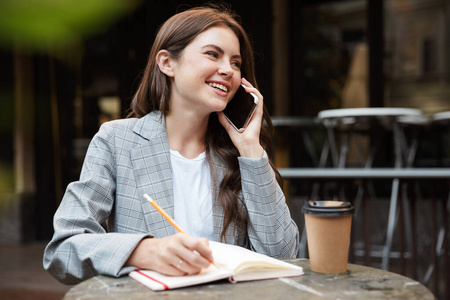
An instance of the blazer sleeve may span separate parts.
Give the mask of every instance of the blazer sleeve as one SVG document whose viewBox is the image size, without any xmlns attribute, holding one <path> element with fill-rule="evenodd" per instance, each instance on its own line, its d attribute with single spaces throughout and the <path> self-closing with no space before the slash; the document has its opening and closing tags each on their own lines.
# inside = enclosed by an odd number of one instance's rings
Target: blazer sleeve
<svg viewBox="0 0 450 300">
<path fill-rule="evenodd" d="M 86 155 L 79 181 L 69 184 L 61 203 L 55 214 L 53 222 L 55 232 L 52 239 L 44 251 L 43 264 L 46 270 L 62 283 L 69 284 L 74 284 L 99 274 L 118 277 L 127 274 L 136 268 L 123 266 L 139 242 L 149 234 L 142 233 L 131 234 L 127 233 L 108 233 L 101 224 L 110 217 L 113 210 L 115 195 L 115 180 L 114 139 L 110 125 L 103 125 L 91 142 Z"/>
<path fill-rule="evenodd" d="M 285 197 L 281 189 L 276 180 L 275 174 L 269 163 L 268 157 L 266 151 L 260 159 L 238 157 L 240 166 L 242 186 L 242 192 L 250 220 L 248 228 L 248 233 L 252 250 L 274 257 L 287 258 L 297 257 L 299 244 L 299 234 L 297 226 L 291 217 L 289 209 L 285 201 Z"/>
</svg>

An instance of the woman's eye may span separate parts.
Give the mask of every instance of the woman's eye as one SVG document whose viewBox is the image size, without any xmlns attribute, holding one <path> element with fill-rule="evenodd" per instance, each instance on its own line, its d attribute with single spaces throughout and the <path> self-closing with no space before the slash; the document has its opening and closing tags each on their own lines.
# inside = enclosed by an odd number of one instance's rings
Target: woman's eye
<svg viewBox="0 0 450 300">
<path fill-rule="evenodd" d="M 242 64 L 240 64 L 242 63 L 237 61 L 235 62 L 230 63 L 237 68 L 240 69 Z"/>
<path fill-rule="evenodd" d="M 205 53 L 208 54 L 206 55 L 216 58 L 218 57 L 218 54 L 217 53 L 212 51 L 209 51 Z"/>
</svg>

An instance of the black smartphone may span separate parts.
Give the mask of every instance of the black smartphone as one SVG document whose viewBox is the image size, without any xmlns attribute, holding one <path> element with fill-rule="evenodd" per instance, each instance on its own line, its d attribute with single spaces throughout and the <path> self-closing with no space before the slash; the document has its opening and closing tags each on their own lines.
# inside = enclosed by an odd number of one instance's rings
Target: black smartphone
<svg viewBox="0 0 450 300">
<path fill-rule="evenodd" d="M 256 95 L 252 93 L 247 93 L 245 90 L 245 86 L 241 84 L 233 98 L 229 101 L 226 107 L 223 111 L 226 117 L 230 124 L 232 124 L 237 131 L 242 132 L 244 131 L 250 121 L 255 109 L 258 102 L 258 99 Z"/>
</svg>

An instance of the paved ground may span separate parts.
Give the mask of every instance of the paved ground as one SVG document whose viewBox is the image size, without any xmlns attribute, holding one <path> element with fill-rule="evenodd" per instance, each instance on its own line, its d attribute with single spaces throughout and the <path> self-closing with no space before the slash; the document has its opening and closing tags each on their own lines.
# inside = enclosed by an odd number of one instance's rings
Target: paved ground
<svg viewBox="0 0 450 300">
<path fill-rule="evenodd" d="M 62 299 L 64 295 L 71 286 L 66 286 L 60 283 L 45 271 L 42 266 L 42 257 L 45 246 L 44 244 L 29 244 L 31 245 L 9 246 L 0 245 L 0 299 L 5 300 L 16 300 L 21 299 L 44 300 Z"/>
</svg>

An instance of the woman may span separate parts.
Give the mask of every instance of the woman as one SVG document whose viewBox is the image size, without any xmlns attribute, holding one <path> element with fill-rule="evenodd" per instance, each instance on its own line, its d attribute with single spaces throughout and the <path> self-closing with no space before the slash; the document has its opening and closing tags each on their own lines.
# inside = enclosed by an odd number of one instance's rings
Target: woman
<svg viewBox="0 0 450 300">
<path fill-rule="evenodd" d="M 195 274 L 207 266 L 214 258 L 208 245 L 208 239 L 239 245 L 275 257 L 296 257 L 298 250 L 298 230 L 290 215 L 277 180 L 279 174 L 269 160 L 271 137 L 262 125 L 263 118 L 271 125 L 267 112 L 263 107 L 263 97 L 256 88 L 253 54 L 248 37 L 232 13 L 223 9 L 203 7 L 188 10 L 174 16 L 164 23 L 157 35 L 140 85 L 131 105 L 131 118 L 109 122 L 102 125 L 90 144 L 79 180 L 69 185 L 54 218 L 55 233 L 44 254 L 44 267 L 62 283 L 73 284 L 98 274 L 122 276 L 137 268 L 154 270 L 169 275 Z M 222 112 L 242 82 L 247 86 L 246 91 L 255 93 L 260 100 L 251 121 L 245 131 L 241 133 L 228 123 Z M 188 234 L 176 234 L 174 229 L 143 197 L 144 192 L 148 194 L 174 218 Z"/>
</svg>

